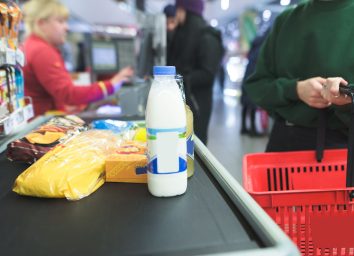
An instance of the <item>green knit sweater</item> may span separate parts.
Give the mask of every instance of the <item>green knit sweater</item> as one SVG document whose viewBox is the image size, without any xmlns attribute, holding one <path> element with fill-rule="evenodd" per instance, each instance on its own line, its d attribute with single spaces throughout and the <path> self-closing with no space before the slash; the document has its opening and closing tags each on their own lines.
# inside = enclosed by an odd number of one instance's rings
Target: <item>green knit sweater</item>
<svg viewBox="0 0 354 256">
<path fill-rule="evenodd" d="M 313 77 L 320 76 L 325 78 L 341 76 L 350 83 L 354 83 L 354 0 L 344 0 L 326 1 L 314 0 L 286 11 L 277 18 L 270 34 L 261 49 L 255 71 L 245 83 L 246 91 L 253 102 L 265 109 L 274 117 L 283 119 L 300 126 L 311 127 L 317 127 L 318 109 L 312 108 L 299 99 L 296 90 L 296 82 Z M 327 109 L 328 115 L 327 126 L 332 129 L 347 130 L 350 116 L 350 104 L 342 106 L 331 106 Z"/>
</svg>

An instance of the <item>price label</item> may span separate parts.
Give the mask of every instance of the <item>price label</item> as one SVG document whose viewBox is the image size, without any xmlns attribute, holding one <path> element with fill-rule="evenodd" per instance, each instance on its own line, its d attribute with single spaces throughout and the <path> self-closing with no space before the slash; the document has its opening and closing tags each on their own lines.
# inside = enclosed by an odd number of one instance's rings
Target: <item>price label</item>
<svg viewBox="0 0 354 256">
<path fill-rule="evenodd" d="M 10 65 L 15 65 L 16 63 L 16 53 L 13 49 L 7 48 L 6 53 L 6 63 Z"/>
<path fill-rule="evenodd" d="M 6 63 L 6 51 L 2 51 L 0 48 L 0 65 L 5 65 Z"/>
<path fill-rule="evenodd" d="M 16 52 L 16 62 L 23 67 L 25 63 L 25 56 L 23 52 L 19 49 L 17 49 Z"/>
<path fill-rule="evenodd" d="M 25 106 L 23 110 L 24 117 L 25 121 L 26 121 L 33 117 L 34 115 L 33 105 L 32 104 L 28 104 L 30 105 Z"/>
<path fill-rule="evenodd" d="M 25 121 L 24 116 L 24 112 L 21 110 L 13 114 L 13 119 L 16 126 L 20 125 L 21 124 Z"/>
<path fill-rule="evenodd" d="M 14 124 L 13 120 L 11 116 L 10 116 L 5 120 L 4 121 L 4 131 L 6 135 L 11 133 L 14 128 Z"/>
</svg>

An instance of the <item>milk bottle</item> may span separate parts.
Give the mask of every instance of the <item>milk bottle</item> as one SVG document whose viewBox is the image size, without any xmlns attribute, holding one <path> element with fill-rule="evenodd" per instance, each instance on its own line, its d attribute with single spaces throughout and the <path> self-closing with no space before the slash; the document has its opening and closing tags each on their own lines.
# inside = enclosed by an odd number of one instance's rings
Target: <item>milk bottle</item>
<svg viewBox="0 0 354 256">
<path fill-rule="evenodd" d="M 181 93 L 175 78 L 176 71 L 174 66 L 154 66 L 154 80 L 151 86 L 148 98 L 146 112 L 146 120 L 149 164 L 148 169 L 148 189 L 152 195 L 160 197 L 166 197 L 179 195 L 185 193 L 187 186 L 187 156 L 186 133 L 186 116 L 185 105 Z"/>
<path fill-rule="evenodd" d="M 172 66 L 156 66 L 154 69 L 154 80 L 151 86 L 146 107 L 146 123 L 148 143 L 148 155 L 149 159 L 148 178 L 148 187 L 151 194 L 155 196 L 163 197 L 174 196 L 182 194 L 187 190 L 187 155 L 186 132 L 186 114 L 184 104 L 181 93 L 175 79 L 176 68 Z"/>
</svg>

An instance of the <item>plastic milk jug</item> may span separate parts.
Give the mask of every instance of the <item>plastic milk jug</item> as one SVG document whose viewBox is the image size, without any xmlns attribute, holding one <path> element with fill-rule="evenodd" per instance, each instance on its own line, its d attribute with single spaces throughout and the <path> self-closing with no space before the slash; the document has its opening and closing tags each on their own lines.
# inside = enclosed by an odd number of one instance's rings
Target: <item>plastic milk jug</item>
<svg viewBox="0 0 354 256">
<path fill-rule="evenodd" d="M 154 66 L 154 79 L 149 92 L 146 110 L 146 122 L 147 134 L 148 156 L 149 161 L 148 168 L 148 189 L 152 195 L 160 197 L 167 197 L 179 195 L 185 193 L 187 186 L 187 156 L 186 133 L 186 115 L 185 106 L 181 92 L 175 79 L 176 70 L 174 66 Z"/>
</svg>

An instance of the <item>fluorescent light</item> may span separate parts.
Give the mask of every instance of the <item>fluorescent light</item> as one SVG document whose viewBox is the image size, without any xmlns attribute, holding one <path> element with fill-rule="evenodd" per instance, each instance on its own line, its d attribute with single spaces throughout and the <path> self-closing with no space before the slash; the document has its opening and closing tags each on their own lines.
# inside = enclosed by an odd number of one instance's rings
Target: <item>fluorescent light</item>
<svg viewBox="0 0 354 256">
<path fill-rule="evenodd" d="M 228 10 L 229 6 L 229 0 L 221 0 L 221 9 L 224 10 Z"/>
<path fill-rule="evenodd" d="M 224 89 L 223 93 L 225 94 L 223 95 L 234 97 L 240 96 L 240 91 L 236 89 L 230 88 L 225 88 L 227 89 Z"/>
<path fill-rule="evenodd" d="M 291 1 L 292 0 L 281 0 L 280 3 L 280 5 L 285 6 L 289 5 Z"/>
<path fill-rule="evenodd" d="M 217 27 L 218 25 L 218 20 L 217 19 L 213 19 L 210 21 L 210 25 L 213 27 Z"/>
<path fill-rule="evenodd" d="M 266 9 L 268 10 L 264 10 L 263 12 L 263 16 L 262 14 L 263 17 L 263 20 L 266 21 L 268 21 L 270 18 L 272 14 L 270 10 Z"/>
</svg>

